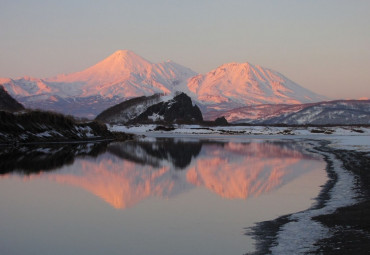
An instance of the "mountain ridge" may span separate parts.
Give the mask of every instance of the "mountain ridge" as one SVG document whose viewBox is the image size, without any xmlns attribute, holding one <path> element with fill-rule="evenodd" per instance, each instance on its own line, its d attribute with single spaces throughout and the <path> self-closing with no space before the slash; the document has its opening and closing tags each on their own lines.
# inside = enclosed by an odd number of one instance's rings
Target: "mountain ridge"
<svg viewBox="0 0 370 255">
<path fill-rule="evenodd" d="M 333 100 L 314 103 L 300 104 L 291 105 L 287 104 L 277 104 L 273 105 L 269 104 L 254 105 L 237 108 L 227 111 L 211 111 L 206 114 L 206 119 L 212 119 L 223 116 L 230 122 L 236 124 L 240 123 L 270 125 L 342 125 L 353 124 L 366 125 L 370 124 L 370 100 Z"/>
<path fill-rule="evenodd" d="M 50 78 L 41 79 L 30 77 L 23 77 L 15 79 L 0 79 L 0 83 L 4 86 L 11 95 L 27 107 L 58 111 L 63 113 L 86 117 L 94 117 L 107 108 L 128 99 L 141 96 L 149 96 L 156 93 L 165 94 L 173 94 L 178 90 L 191 96 L 201 109 L 208 110 L 215 110 L 220 109 L 227 110 L 252 104 L 275 103 L 287 103 L 292 104 L 322 101 L 325 97 L 316 94 L 300 86 L 279 73 L 270 69 L 248 63 L 226 63 L 205 74 L 198 74 L 190 69 L 172 61 L 166 61 L 159 63 L 153 63 L 129 50 L 118 50 L 103 60 L 90 67 L 79 72 L 58 75 Z"/>
</svg>

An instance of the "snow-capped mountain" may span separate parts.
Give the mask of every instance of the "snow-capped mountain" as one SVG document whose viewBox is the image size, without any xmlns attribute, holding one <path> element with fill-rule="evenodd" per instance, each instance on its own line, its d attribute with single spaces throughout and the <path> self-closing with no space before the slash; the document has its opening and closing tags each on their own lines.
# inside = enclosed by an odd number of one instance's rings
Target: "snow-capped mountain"
<svg viewBox="0 0 370 255">
<path fill-rule="evenodd" d="M 167 94 L 177 90 L 176 87 L 186 82 L 187 79 L 197 74 L 190 69 L 170 61 L 156 64 L 150 62 L 130 51 L 126 50 L 119 50 L 107 58 L 93 66 L 82 71 L 65 75 L 58 75 L 55 77 L 43 79 L 28 77 L 24 77 L 16 79 L 0 79 L 0 83 L 4 86 L 11 95 L 21 102 L 27 107 L 44 109 L 57 111 L 73 115 L 94 117 L 103 110 L 124 100 L 135 97 L 157 93 Z"/>
<path fill-rule="evenodd" d="M 298 85 L 277 72 L 247 63 L 235 63 L 225 64 L 206 74 L 199 75 L 190 69 L 170 61 L 159 63 L 152 63 L 129 50 L 119 50 L 107 58 L 91 67 L 79 72 L 42 79 L 29 77 L 25 77 L 14 79 L 2 78 L 0 82 L 12 96 L 29 108 L 39 108 L 47 110 L 52 110 L 72 115 L 94 117 L 105 109 L 130 98 L 152 95 L 156 93 L 169 94 L 178 91 L 185 92 L 193 98 L 205 113 L 210 110 L 227 110 L 253 104 L 275 104 L 280 103 L 289 104 L 304 103 L 322 101 L 324 98 Z"/>
<path fill-rule="evenodd" d="M 151 95 L 155 93 L 170 93 L 179 84 L 186 81 L 190 77 L 194 76 L 196 73 L 192 70 L 170 61 L 154 64 L 137 55 L 131 51 L 125 50 L 119 50 L 107 58 L 93 66 L 83 71 L 66 75 L 59 75 L 53 78 L 47 80 L 60 85 L 57 87 L 67 87 L 72 85 L 77 90 L 72 90 L 73 96 L 85 97 L 98 95 L 110 98 L 114 96 L 118 96 L 122 98 L 130 98 L 145 95 Z M 71 92 L 66 92 L 67 95 Z"/>
<path fill-rule="evenodd" d="M 221 109 L 230 109 L 246 105 L 269 104 L 296 104 L 322 101 L 326 98 L 304 88 L 290 80 L 278 72 L 259 66 L 248 63 L 229 63 L 221 66 L 204 75 L 200 74 L 190 79 L 187 85 L 188 88 L 196 100 L 208 106 L 207 108 L 216 110 Z"/>
</svg>

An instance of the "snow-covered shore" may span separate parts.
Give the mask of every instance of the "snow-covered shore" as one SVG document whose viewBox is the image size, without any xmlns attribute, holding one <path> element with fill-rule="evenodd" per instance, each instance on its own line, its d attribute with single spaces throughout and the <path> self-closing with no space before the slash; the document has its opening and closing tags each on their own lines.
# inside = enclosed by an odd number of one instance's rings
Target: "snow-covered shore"
<svg viewBox="0 0 370 255">
<path fill-rule="evenodd" d="M 336 179 L 334 186 L 328 191 L 329 199 L 323 202 L 319 197 L 317 200 L 317 205 L 315 205 L 311 208 L 302 212 L 295 213 L 289 216 L 289 222 L 281 227 L 280 231 L 277 234 L 276 245 L 271 247 L 271 254 L 303 254 L 315 252 L 318 248 L 314 246 L 318 241 L 331 236 L 331 232 L 329 228 L 314 220 L 313 218 L 320 215 L 326 215 L 334 213 L 339 208 L 352 205 L 358 202 L 356 198 L 358 194 L 355 191 L 355 179 L 353 174 L 344 169 L 340 161 L 336 159 L 334 155 L 329 153 L 319 152 L 325 156 L 328 163 L 331 162 L 332 170 L 335 173 Z"/>
<path fill-rule="evenodd" d="M 353 136 L 344 135 L 337 136 L 313 137 L 312 143 L 316 145 L 314 151 L 322 155 L 327 163 L 327 170 L 329 178 L 328 183 L 324 185 L 320 194 L 316 199 L 316 203 L 310 208 L 304 211 L 281 217 L 272 221 L 259 223 L 247 234 L 255 235 L 258 249 L 254 254 L 327 254 L 345 254 L 354 249 L 362 254 L 368 252 L 368 243 L 370 236 L 366 230 L 368 218 L 364 213 L 368 209 L 370 198 L 366 195 L 369 188 L 365 186 L 361 179 L 365 178 L 370 166 L 358 157 L 370 157 L 370 135 Z M 356 171 L 348 166 L 348 157 L 353 161 L 363 162 L 353 167 Z M 351 224 L 353 220 L 358 224 L 363 224 L 363 229 L 359 229 Z M 353 219 L 349 218 L 358 216 L 358 212 L 362 217 Z M 357 172 L 357 170 L 365 171 L 365 175 Z M 276 230 L 271 231 L 271 226 Z M 333 219 L 334 223 L 329 220 Z M 270 234 L 262 234 L 267 232 Z"/>
<path fill-rule="evenodd" d="M 165 134 L 168 135 L 211 135 L 284 135 L 315 136 L 323 136 L 328 137 L 329 135 L 352 136 L 370 136 L 370 127 L 339 126 L 333 127 L 286 127 L 264 126 L 226 126 L 208 127 L 197 125 L 173 125 L 174 130 L 166 131 L 154 131 L 157 125 L 153 124 L 151 125 L 141 125 L 133 126 L 113 125 L 107 127 L 112 131 L 117 131 L 142 135 L 143 134 L 156 136 Z"/>
</svg>

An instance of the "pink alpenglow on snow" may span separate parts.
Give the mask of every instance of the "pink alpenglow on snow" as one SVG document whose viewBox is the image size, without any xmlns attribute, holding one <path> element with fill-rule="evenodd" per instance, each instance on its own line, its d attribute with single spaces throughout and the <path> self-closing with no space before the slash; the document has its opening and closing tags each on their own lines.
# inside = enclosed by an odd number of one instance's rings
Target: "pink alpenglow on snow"
<svg viewBox="0 0 370 255">
<path fill-rule="evenodd" d="M 127 98 L 145 95 L 150 95 L 156 93 L 163 93 L 167 94 L 172 92 L 174 83 L 183 81 L 197 73 L 189 69 L 170 61 L 156 64 L 152 63 L 131 51 L 125 50 L 118 50 L 107 58 L 91 67 L 79 72 L 66 75 L 59 75 L 54 78 L 48 79 L 48 81 L 58 83 L 82 83 L 80 96 L 100 95 L 106 97 L 118 96 Z"/>
<path fill-rule="evenodd" d="M 316 94 L 302 87 L 275 71 L 248 63 L 233 63 L 225 64 L 206 74 L 198 74 L 190 69 L 171 61 L 167 61 L 160 63 L 153 63 L 128 50 L 118 50 L 107 58 L 92 66 L 82 71 L 69 74 L 63 74 L 50 78 L 43 79 L 28 77 L 14 79 L 0 78 L 0 82 L 11 95 L 28 108 L 38 108 L 81 116 L 95 116 L 107 108 L 129 98 L 152 95 L 156 93 L 167 94 L 172 94 L 178 91 L 184 92 L 191 96 L 196 103 L 213 110 L 228 109 L 255 104 L 275 104 L 279 103 L 296 104 L 322 101 L 326 98 Z"/>
<path fill-rule="evenodd" d="M 227 103 L 232 103 L 241 105 L 264 104 L 268 103 L 279 104 L 295 104 L 320 101 L 324 100 L 325 98 L 306 89 L 300 86 L 279 73 L 275 71 L 248 63 L 227 63 L 203 75 L 198 75 L 190 79 L 188 86 L 189 90 L 193 93 L 199 101 L 210 104 Z"/>
</svg>

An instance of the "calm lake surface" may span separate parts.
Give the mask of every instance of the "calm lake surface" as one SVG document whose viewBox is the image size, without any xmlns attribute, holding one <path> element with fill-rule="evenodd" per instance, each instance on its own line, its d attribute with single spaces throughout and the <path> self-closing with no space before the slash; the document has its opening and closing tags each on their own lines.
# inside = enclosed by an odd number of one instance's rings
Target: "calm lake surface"
<svg viewBox="0 0 370 255">
<path fill-rule="evenodd" d="M 321 187 L 326 181 L 325 163 L 319 155 L 307 152 L 308 145 L 305 141 L 283 140 L 238 140 L 152 139 L 106 144 L 72 144 L 61 146 L 27 146 L 16 148 L 0 148 L 0 254 L 162 254 L 243 254 L 254 250 L 254 242 L 250 236 L 245 235 L 246 229 L 257 222 L 274 219 L 282 215 L 306 209 L 311 206 Z"/>
</svg>

